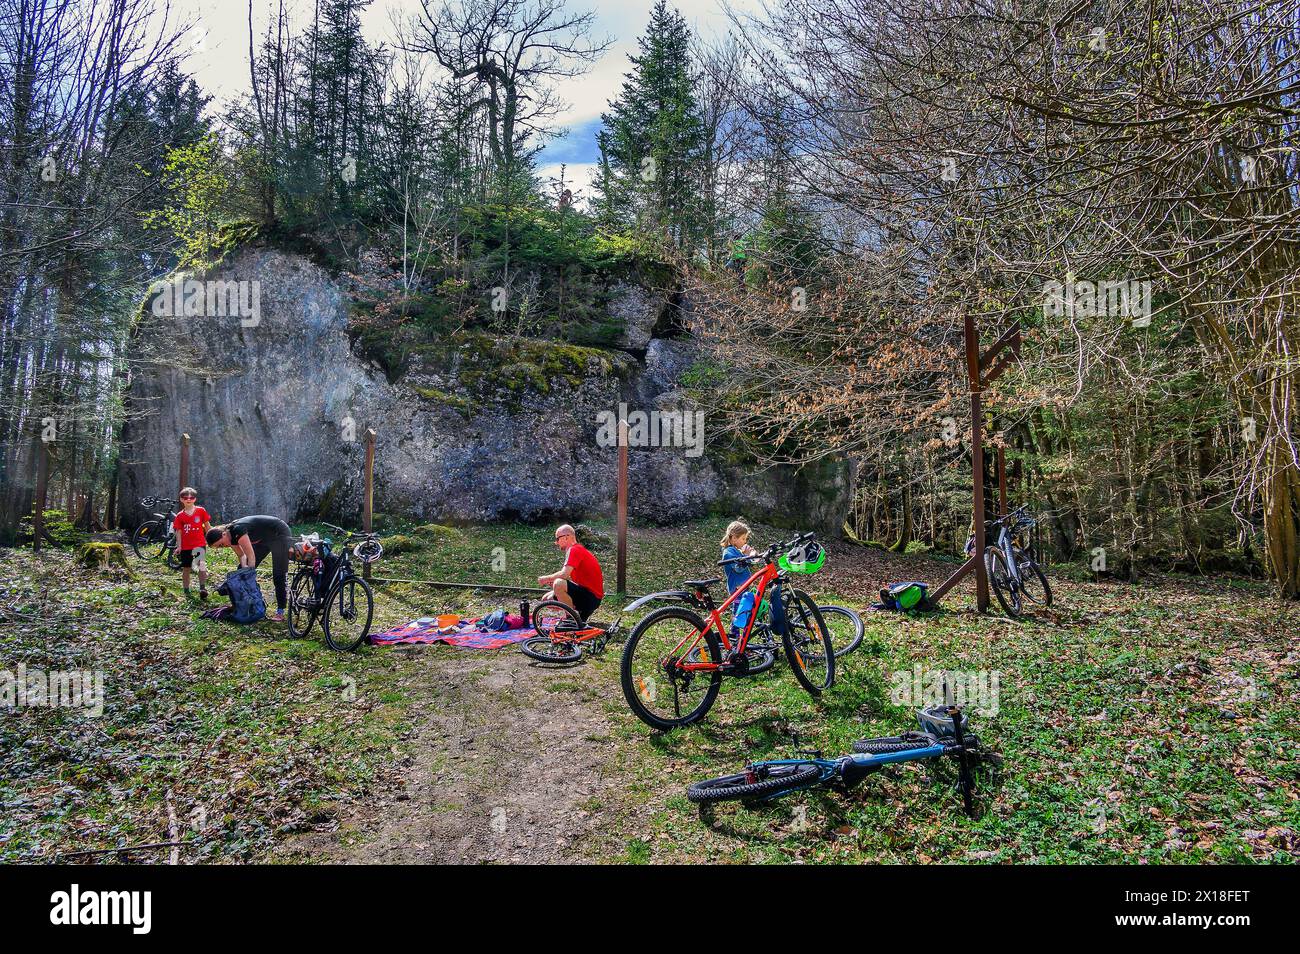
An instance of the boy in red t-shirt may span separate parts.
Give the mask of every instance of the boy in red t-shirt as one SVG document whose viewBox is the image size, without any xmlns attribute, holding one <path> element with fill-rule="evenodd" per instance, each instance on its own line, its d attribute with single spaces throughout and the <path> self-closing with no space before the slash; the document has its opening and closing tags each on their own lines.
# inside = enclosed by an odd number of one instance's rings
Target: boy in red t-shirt
<svg viewBox="0 0 1300 954">
<path fill-rule="evenodd" d="M 537 577 L 539 585 L 553 587 L 546 598 L 557 600 L 575 609 L 583 621 L 587 620 L 603 599 L 603 576 L 598 561 L 592 553 L 577 542 L 574 528 L 568 524 L 558 527 L 555 533 L 555 545 L 566 551 L 565 564 L 559 572 Z"/>
<path fill-rule="evenodd" d="M 199 579 L 200 599 L 206 601 L 208 597 L 206 582 L 208 575 L 205 558 L 206 548 L 206 534 L 210 527 L 210 517 L 205 509 L 196 505 L 197 493 L 193 487 L 184 487 L 180 493 L 182 509 L 175 517 L 173 526 L 179 535 L 178 557 L 182 567 L 183 588 L 186 595 L 190 596 L 191 567 L 197 570 Z"/>
</svg>

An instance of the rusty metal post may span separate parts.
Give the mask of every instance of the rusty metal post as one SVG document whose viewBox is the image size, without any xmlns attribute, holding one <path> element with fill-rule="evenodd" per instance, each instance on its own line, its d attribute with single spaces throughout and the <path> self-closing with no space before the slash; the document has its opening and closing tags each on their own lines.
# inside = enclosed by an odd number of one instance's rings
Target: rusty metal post
<svg viewBox="0 0 1300 954">
<path fill-rule="evenodd" d="M 181 439 L 181 446 L 179 472 L 178 495 L 179 498 L 179 491 L 188 485 L 189 479 L 190 445 L 191 441 L 189 433 L 183 433 Z"/>
<path fill-rule="evenodd" d="M 1004 447 L 999 444 L 996 455 L 996 464 L 999 499 L 999 516 L 1007 515 L 1008 511 L 1007 475 L 1006 475 Z"/>
<path fill-rule="evenodd" d="M 617 557 L 616 590 L 620 594 L 626 592 L 627 527 L 628 470 L 628 434 L 626 417 L 620 417 L 618 429 L 617 512 Z"/>
<path fill-rule="evenodd" d="M 978 335 L 973 314 L 967 310 L 964 320 L 964 332 L 972 414 L 973 526 L 975 550 L 973 557 L 976 577 L 977 609 L 982 613 L 989 609 L 989 586 L 985 558 L 984 459 L 983 448 L 981 377 Z"/>
<path fill-rule="evenodd" d="M 35 506 L 33 517 L 33 549 L 35 553 L 40 553 L 44 531 L 44 519 L 43 515 L 46 503 L 49 467 L 49 455 L 48 446 L 45 441 L 39 441 Z"/>
<path fill-rule="evenodd" d="M 364 491 L 362 520 L 363 530 L 368 533 L 372 531 L 373 521 L 373 482 L 376 436 L 376 431 L 372 428 L 366 430 L 366 445 L 364 479 Z M 363 577 L 368 580 L 371 574 L 370 564 L 366 563 L 363 568 Z"/>
</svg>

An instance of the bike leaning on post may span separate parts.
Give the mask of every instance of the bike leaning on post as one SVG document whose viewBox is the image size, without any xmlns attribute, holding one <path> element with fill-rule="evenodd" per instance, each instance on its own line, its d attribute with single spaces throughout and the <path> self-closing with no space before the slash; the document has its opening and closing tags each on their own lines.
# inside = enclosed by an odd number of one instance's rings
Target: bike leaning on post
<svg viewBox="0 0 1300 954">
<path fill-rule="evenodd" d="M 338 651 L 355 651 L 367 637 L 373 618 L 374 599 L 370 584 L 356 572 L 353 560 L 362 565 L 373 563 L 379 559 L 383 551 L 377 534 L 351 531 L 328 524 L 322 525 L 342 537 L 342 542 L 336 551 L 332 539 L 313 534 L 303 535 L 292 548 L 291 555 L 301 565 L 290 584 L 287 620 L 290 637 L 305 638 L 318 617 L 327 646 Z"/>
<path fill-rule="evenodd" d="M 1018 618 L 1023 611 L 1025 600 L 1049 608 L 1054 601 L 1050 584 L 1035 557 L 1032 546 L 1021 547 L 1017 542 L 1018 538 L 1037 525 L 1037 519 L 1029 515 L 1027 505 L 987 523 L 988 531 L 995 531 L 994 542 L 986 545 L 985 560 L 989 583 L 1004 611 L 1009 617 Z M 974 552 L 974 535 L 967 539 L 966 550 L 968 555 Z"/>
<path fill-rule="evenodd" d="M 180 505 L 176 499 L 151 496 L 140 499 L 139 505 L 152 513 L 151 518 L 142 522 L 131 535 L 130 544 L 137 557 L 143 560 L 150 560 L 165 556 L 166 565 L 173 570 L 179 569 L 181 564 L 177 555 L 178 539 L 173 525 Z M 152 512 L 154 507 L 164 507 L 166 512 Z"/>
</svg>

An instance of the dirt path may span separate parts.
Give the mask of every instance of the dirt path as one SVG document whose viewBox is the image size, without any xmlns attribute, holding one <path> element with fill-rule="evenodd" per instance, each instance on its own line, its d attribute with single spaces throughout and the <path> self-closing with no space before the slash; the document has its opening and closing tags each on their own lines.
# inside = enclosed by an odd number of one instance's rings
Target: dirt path
<svg viewBox="0 0 1300 954">
<path fill-rule="evenodd" d="M 601 856 L 612 848 L 601 816 L 612 808 L 610 766 L 616 764 L 617 745 L 612 737 L 603 700 L 608 694 L 607 677 L 590 664 L 550 671 L 534 665 L 518 651 L 474 652 L 434 647 L 383 650 L 411 654 L 408 690 L 416 698 L 414 734 L 409 741 L 411 756 L 400 789 L 379 794 L 348 811 L 337 833 L 309 835 L 291 847 L 317 861 L 341 863 L 544 863 L 579 862 Z"/>
</svg>

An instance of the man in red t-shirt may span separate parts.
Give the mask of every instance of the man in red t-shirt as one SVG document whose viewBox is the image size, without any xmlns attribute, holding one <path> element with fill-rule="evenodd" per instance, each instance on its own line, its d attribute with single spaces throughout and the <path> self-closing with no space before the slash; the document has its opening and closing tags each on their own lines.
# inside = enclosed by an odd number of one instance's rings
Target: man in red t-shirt
<svg viewBox="0 0 1300 954">
<path fill-rule="evenodd" d="M 206 583 L 208 575 L 205 559 L 206 545 L 205 535 L 210 527 L 210 516 L 204 508 L 196 505 L 197 493 L 193 487 L 184 487 L 180 493 L 182 508 L 174 519 L 173 526 L 179 535 L 178 556 L 181 564 L 183 588 L 186 595 L 190 594 L 191 566 L 198 571 L 200 591 L 200 598 L 205 601 L 208 597 Z"/>
<path fill-rule="evenodd" d="M 555 532 L 555 545 L 566 551 L 565 563 L 559 572 L 537 577 L 539 585 L 552 587 L 546 598 L 552 598 L 575 609 L 583 621 L 587 620 L 599 605 L 604 596 L 602 571 L 596 557 L 578 542 L 573 527 L 567 524 L 559 526 Z"/>
</svg>

